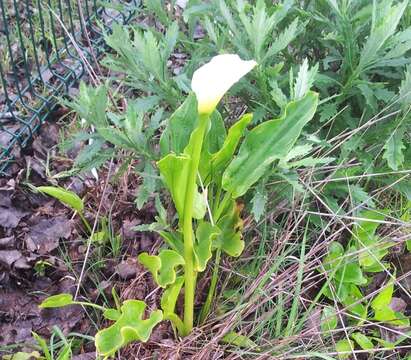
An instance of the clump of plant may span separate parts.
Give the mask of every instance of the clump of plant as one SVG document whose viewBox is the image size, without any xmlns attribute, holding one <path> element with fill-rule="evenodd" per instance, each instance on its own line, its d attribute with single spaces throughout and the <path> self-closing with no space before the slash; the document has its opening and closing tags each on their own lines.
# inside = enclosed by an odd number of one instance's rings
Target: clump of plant
<svg viewBox="0 0 411 360">
<path fill-rule="evenodd" d="M 382 259 L 388 254 L 390 248 L 395 244 L 391 241 L 383 239 L 375 232 L 386 216 L 385 211 L 377 211 L 367 210 L 359 214 L 360 219 L 353 229 L 351 239 L 345 249 L 338 241 L 330 244 L 327 255 L 324 259 L 322 265 L 327 280 L 321 291 L 329 300 L 341 304 L 348 315 L 348 320 L 354 327 L 355 331 L 350 335 L 351 339 L 343 339 L 336 343 L 337 351 L 341 352 L 346 351 L 351 352 L 354 348 L 354 342 L 363 350 L 375 349 L 378 345 L 388 348 L 392 348 L 405 339 L 401 337 L 395 344 L 385 340 L 375 328 L 361 332 L 356 330 L 362 325 L 368 325 L 374 323 L 379 323 L 396 328 L 407 328 L 410 324 L 410 319 L 402 312 L 394 308 L 398 298 L 394 298 L 394 289 L 395 275 L 390 272 L 391 265 Z M 372 298 L 365 296 L 362 287 L 368 285 L 374 273 L 385 271 L 391 276 L 381 290 Z M 337 329 L 339 319 L 333 306 L 326 306 L 323 311 L 322 320 L 322 329 L 327 332 Z"/>
<path fill-rule="evenodd" d="M 165 186 L 170 193 L 179 219 L 170 224 L 158 223 L 149 227 L 161 235 L 167 245 L 156 255 L 141 253 L 138 260 L 149 270 L 158 286 L 165 289 L 161 301 L 161 310 L 154 311 L 147 319 L 143 320 L 145 305 L 143 301 L 129 300 L 116 310 L 104 310 L 105 317 L 114 321 L 113 325 L 98 332 L 96 336 L 96 347 L 99 354 L 109 357 L 132 340 L 146 341 L 155 325 L 162 320 L 170 320 L 180 336 L 189 335 L 195 323 L 194 304 L 197 278 L 205 270 L 215 251 L 217 263 L 211 282 L 208 297 L 199 317 L 200 321 L 205 319 L 209 312 L 217 282 L 219 259 L 223 253 L 237 258 L 243 251 L 241 208 L 236 200 L 247 192 L 272 166 L 275 160 L 284 160 L 299 136 L 303 127 L 314 116 L 318 102 L 318 95 L 305 87 L 301 88 L 301 82 L 296 82 L 295 100 L 289 102 L 280 118 L 264 122 L 250 130 L 246 130 L 252 119 L 251 113 L 244 115 L 226 131 L 224 122 L 216 107 L 229 88 L 257 65 L 255 61 L 243 61 L 236 55 L 218 55 L 194 73 L 192 81 L 192 92 L 170 118 L 160 140 L 162 156 L 157 165 Z M 184 288 L 184 311 L 180 315 L 176 310 L 176 302 Z M 56 302 L 46 298 L 41 307 L 56 306 Z M 70 295 L 65 294 L 63 305 L 73 303 Z"/>
</svg>

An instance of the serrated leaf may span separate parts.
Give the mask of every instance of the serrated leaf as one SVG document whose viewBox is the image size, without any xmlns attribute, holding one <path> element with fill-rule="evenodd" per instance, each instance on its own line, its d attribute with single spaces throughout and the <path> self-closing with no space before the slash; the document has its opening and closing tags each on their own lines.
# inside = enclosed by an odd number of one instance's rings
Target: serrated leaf
<svg viewBox="0 0 411 360">
<path fill-rule="evenodd" d="M 95 345 L 99 355 L 108 357 L 115 354 L 120 349 L 129 343 L 136 340 L 146 342 L 149 338 L 153 329 L 163 318 L 161 310 L 157 310 L 151 313 L 148 319 L 143 320 L 143 317 L 146 305 L 143 301 L 135 300 L 125 300 L 120 309 L 121 315 L 115 323 L 108 328 L 98 331 L 95 337 Z"/>
<path fill-rule="evenodd" d="M 303 98 L 307 94 L 311 87 L 314 81 L 318 68 L 318 66 L 315 66 L 309 70 L 308 64 L 308 60 L 304 59 L 303 63 L 300 67 L 295 84 L 294 89 L 294 99 L 299 100 Z"/>
<path fill-rule="evenodd" d="M 258 222 L 261 218 L 265 211 L 265 209 L 267 201 L 267 197 L 268 197 L 264 187 L 258 187 L 251 201 L 252 203 L 252 213 L 256 222 Z"/>
<path fill-rule="evenodd" d="M 72 209 L 80 213 L 82 213 L 84 206 L 83 200 L 79 196 L 73 192 L 60 187 L 46 186 L 41 186 L 36 188 L 39 191 L 43 193 L 53 197 Z"/>
<path fill-rule="evenodd" d="M 321 107 L 319 112 L 320 114 L 320 120 L 318 120 L 322 123 L 327 121 L 334 117 L 338 112 L 337 108 L 337 104 L 333 102 L 332 102 L 324 104 L 322 107 Z"/>
<path fill-rule="evenodd" d="M 185 264 L 184 258 L 174 250 L 162 249 L 158 256 L 150 255 L 146 252 L 139 255 L 138 258 L 139 262 L 147 268 L 151 273 L 156 283 L 161 287 L 165 288 L 166 286 L 174 283 L 176 279 L 176 268 Z"/>
<path fill-rule="evenodd" d="M 154 193 L 156 189 L 156 172 L 154 168 L 151 163 L 147 161 L 144 168 L 143 174 L 140 175 L 143 177 L 143 183 L 139 186 L 137 195 L 136 200 L 137 210 L 141 210 L 144 205 L 146 204 L 149 199 Z"/>
<path fill-rule="evenodd" d="M 74 303 L 72 295 L 67 293 L 61 293 L 63 294 L 54 295 L 47 298 L 38 306 L 41 308 L 53 308 L 62 307 L 66 306 L 71 305 Z"/>
<path fill-rule="evenodd" d="M 407 148 L 406 147 L 403 142 L 404 131 L 401 129 L 396 129 L 390 136 L 384 145 L 384 151 L 383 158 L 386 159 L 388 165 L 392 170 L 397 171 L 399 167 L 403 166 L 404 160 L 404 155 L 403 151 Z"/>
</svg>

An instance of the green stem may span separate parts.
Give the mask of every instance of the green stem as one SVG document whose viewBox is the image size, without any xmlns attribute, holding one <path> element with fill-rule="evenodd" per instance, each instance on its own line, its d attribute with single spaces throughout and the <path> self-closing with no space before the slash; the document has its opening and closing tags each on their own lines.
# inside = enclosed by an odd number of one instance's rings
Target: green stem
<svg viewBox="0 0 411 360">
<path fill-rule="evenodd" d="M 90 225 L 84 216 L 81 212 L 78 212 L 79 215 L 89 234 L 90 237 L 92 233 L 92 229 Z"/>
<path fill-rule="evenodd" d="M 194 307 L 194 299 L 196 276 L 194 269 L 194 261 L 193 250 L 194 246 L 193 235 L 193 226 L 192 222 L 193 218 L 193 211 L 194 197 L 196 189 L 196 182 L 203 141 L 210 120 L 209 115 L 200 115 L 198 128 L 194 131 L 192 135 L 193 142 L 190 149 L 191 161 L 190 170 L 188 174 L 188 178 L 184 208 L 183 229 L 184 245 L 185 272 L 184 298 L 184 323 L 186 335 L 190 333 L 193 327 Z"/>
<path fill-rule="evenodd" d="M 220 262 L 221 258 L 221 249 L 217 249 L 216 252 L 215 261 L 209 291 L 205 302 L 201 311 L 200 318 L 199 322 L 202 323 L 205 321 L 209 313 L 214 296 L 217 283 L 219 267 Z"/>
<path fill-rule="evenodd" d="M 227 206 L 230 200 L 232 200 L 231 194 L 228 191 L 224 196 L 215 213 L 214 218 L 215 223 L 217 223 Z"/>
</svg>

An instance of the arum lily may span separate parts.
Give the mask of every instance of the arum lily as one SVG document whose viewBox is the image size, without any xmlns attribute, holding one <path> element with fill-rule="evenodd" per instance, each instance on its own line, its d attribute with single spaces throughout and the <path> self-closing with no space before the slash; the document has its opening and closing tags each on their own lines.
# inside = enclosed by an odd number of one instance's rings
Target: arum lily
<svg viewBox="0 0 411 360">
<path fill-rule="evenodd" d="M 196 95 L 198 103 L 198 111 L 200 115 L 205 114 L 211 114 L 221 99 L 231 86 L 240 80 L 245 75 L 254 68 L 257 64 L 254 60 L 246 61 L 242 60 L 237 54 L 224 54 L 222 55 L 218 55 L 212 58 L 211 61 L 202 66 L 194 72 L 191 85 L 192 89 Z"/>
</svg>

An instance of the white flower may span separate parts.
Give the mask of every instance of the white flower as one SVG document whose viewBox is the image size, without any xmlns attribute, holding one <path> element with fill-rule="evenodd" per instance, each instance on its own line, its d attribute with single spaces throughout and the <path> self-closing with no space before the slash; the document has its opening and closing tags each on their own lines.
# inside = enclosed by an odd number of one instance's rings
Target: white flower
<svg viewBox="0 0 411 360">
<path fill-rule="evenodd" d="M 202 66 L 194 72 L 191 85 L 192 89 L 196 95 L 198 103 L 198 110 L 199 114 L 211 114 L 214 110 L 218 103 L 231 86 L 238 81 L 245 75 L 254 68 L 257 64 L 254 60 L 246 61 L 242 60 L 237 54 L 225 54 L 223 55 L 218 55 L 212 58 L 211 61 Z"/>
</svg>

